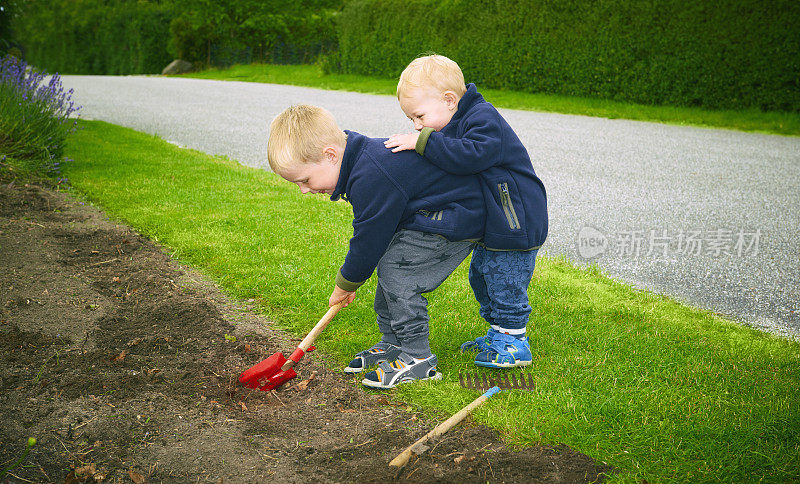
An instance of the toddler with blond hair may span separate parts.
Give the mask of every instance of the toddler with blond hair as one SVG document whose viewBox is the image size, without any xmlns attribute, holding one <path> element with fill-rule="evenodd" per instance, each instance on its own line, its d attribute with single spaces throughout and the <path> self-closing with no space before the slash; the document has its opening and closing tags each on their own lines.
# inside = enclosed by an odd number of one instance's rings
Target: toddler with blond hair
<svg viewBox="0 0 800 484">
<path fill-rule="evenodd" d="M 453 175 L 478 175 L 486 206 L 486 218 L 482 240 L 473 251 L 469 272 L 469 282 L 480 305 L 480 314 L 490 326 L 486 334 L 461 344 L 461 352 L 476 351 L 475 364 L 482 367 L 503 368 L 529 365 L 532 361 L 532 353 L 526 332 L 531 310 L 528 293 L 537 254 L 547 235 L 548 225 L 545 187 L 535 172 L 527 151 L 511 127 L 493 106 L 484 100 L 473 83 L 465 84 L 462 71 L 454 61 L 441 55 L 431 55 L 414 59 L 402 73 L 398 82 L 397 95 L 402 110 L 412 122 L 416 131 L 392 136 L 383 144 L 393 152 L 416 151 L 430 163 Z"/>
</svg>

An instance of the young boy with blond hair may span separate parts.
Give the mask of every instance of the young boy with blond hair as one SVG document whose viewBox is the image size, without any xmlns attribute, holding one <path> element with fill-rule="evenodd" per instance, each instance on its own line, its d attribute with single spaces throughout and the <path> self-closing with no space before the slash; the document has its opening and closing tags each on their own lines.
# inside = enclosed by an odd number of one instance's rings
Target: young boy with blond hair
<svg viewBox="0 0 800 484">
<path fill-rule="evenodd" d="M 413 123 L 416 132 L 391 136 L 384 144 L 394 152 L 414 150 L 432 164 L 453 175 L 479 175 L 486 205 L 486 219 L 483 239 L 473 251 L 469 273 L 469 281 L 480 307 L 480 315 L 490 324 L 487 333 L 460 345 L 462 352 L 477 351 L 474 364 L 485 367 L 504 368 L 529 365 L 533 360 L 526 329 L 531 311 L 527 292 L 534 270 L 536 256 L 547 235 L 548 224 L 545 187 L 535 173 L 527 151 L 513 130 L 495 108 L 483 99 L 473 84 L 465 84 L 462 71 L 454 61 L 438 54 L 415 58 L 401 74 L 396 91 L 401 109 Z"/>
<path fill-rule="evenodd" d="M 370 348 L 357 354 L 345 371 L 356 374 L 378 363 L 378 369 L 367 373 L 362 383 L 369 387 L 390 388 L 402 382 L 441 378 L 429 344 L 427 301 L 421 294 L 436 289 L 469 254 L 478 238 L 482 235 L 485 206 L 478 178 L 473 176 L 453 176 L 425 161 L 412 151 L 394 154 L 384 148 L 383 139 L 373 139 L 351 131 L 342 131 L 331 114 L 323 108 L 302 105 L 289 107 L 271 122 L 268 145 L 268 160 L 274 172 L 297 185 L 303 193 L 326 193 L 333 202 L 341 198 L 353 205 L 353 233 L 345 259 L 335 278 L 335 285 L 329 299 L 331 306 L 341 301 L 352 302 L 356 291 L 377 268 L 378 279 L 374 305 L 382 340 Z"/>
</svg>

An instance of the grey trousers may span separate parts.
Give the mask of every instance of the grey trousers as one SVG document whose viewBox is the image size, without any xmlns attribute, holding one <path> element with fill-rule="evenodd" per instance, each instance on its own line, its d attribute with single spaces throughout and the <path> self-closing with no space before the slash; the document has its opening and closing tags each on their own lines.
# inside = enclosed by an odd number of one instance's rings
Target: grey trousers
<svg viewBox="0 0 800 484">
<path fill-rule="evenodd" d="M 377 271 L 378 279 L 374 305 L 379 329 L 382 334 L 382 341 L 399 346 L 406 353 L 417 358 L 425 358 L 431 355 L 429 340 L 429 318 L 427 310 L 427 299 L 421 294 L 433 291 L 448 277 L 469 254 L 476 243 L 467 241 L 451 242 L 438 235 L 409 230 L 401 230 L 396 233 L 387 250 L 378 263 Z"/>
</svg>

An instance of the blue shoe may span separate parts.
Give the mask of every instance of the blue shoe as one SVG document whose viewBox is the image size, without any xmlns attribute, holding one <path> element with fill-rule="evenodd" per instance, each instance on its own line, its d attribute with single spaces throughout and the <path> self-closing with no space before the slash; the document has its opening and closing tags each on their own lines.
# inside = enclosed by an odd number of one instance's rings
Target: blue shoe
<svg viewBox="0 0 800 484">
<path fill-rule="evenodd" d="M 479 353 L 475 359 L 475 365 L 490 368 L 506 368 L 526 366 L 532 364 L 532 354 L 527 336 L 521 340 L 513 336 L 502 333 L 496 333 L 491 342 L 488 349 Z"/>
<path fill-rule="evenodd" d="M 490 328 L 486 335 L 477 337 L 475 340 L 468 341 L 464 343 L 460 346 L 460 350 L 462 353 L 471 352 L 481 352 L 489 350 L 490 346 L 493 336 L 500 334 L 495 330 Z"/>
</svg>

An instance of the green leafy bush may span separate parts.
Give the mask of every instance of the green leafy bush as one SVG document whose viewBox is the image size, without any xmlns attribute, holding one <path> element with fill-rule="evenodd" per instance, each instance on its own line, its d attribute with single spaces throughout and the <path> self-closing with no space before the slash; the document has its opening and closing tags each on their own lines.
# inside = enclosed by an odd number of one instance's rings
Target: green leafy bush
<svg viewBox="0 0 800 484">
<path fill-rule="evenodd" d="M 29 0 L 22 4 L 22 9 L 13 24 L 18 40 L 24 45 L 26 60 L 42 68 L 63 73 L 84 74 L 131 74 L 158 73 L 172 60 L 166 49 L 169 35 L 169 23 L 173 15 L 169 2 L 124 0 Z"/>
<path fill-rule="evenodd" d="M 335 50 L 336 42 L 334 19 L 344 0 L 307 0 L 299 2 L 284 2 L 273 0 L 28 0 L 14 22 L 15 32 L 26 49 L 26 59 L 38 66 L 63 73 L 98 74 L 135 74 L 158 73 L 174 58 L 181 58 L 199 65 L 224 65 L 255 62 L 290 63 L 313 62 L 319 54 Z"/>
<path fill-rule="evenodd" d="M 11 7 L 6 0 L 0 0 L 0 56 L 5 56 L 11 46 L 12 39 L 11 38 L 10 21 L 12 13 Z"/>
<path fill-rule="evenodd" d="M 200 2 L 196 0 L 175 0 L 177 14 L 170 24 L 171 37 L 170 51 L 177 57 L 193 62 L 208 65 L 225 66 L 237 63 L 265 62 L 274 63 L 309 63 L 322 53 L 334 50 L 336 46 L 336 33 L 333 20 L 344 0 L 320 0 L 296 2 L 286 2 L 275 0 L 248 0 Z"/>
<path fill-rule="evenodd" d="M 353 0 L 347 3 L 339 20 L 339 61 L 329 67 L 347 73 L 396 77 L 411 59 L 430 50 L 449 56 L 460 64 L 468 80 L 484 87 L 602 98 L 647 104 L 739 109 L 753 107 L 765 110 L 800 111 L 800 3 L 789 0 L 766 2 L 747 0 L 696 1 L 664 0 L 641 2 L 628 0 Z"/>
</svg>

